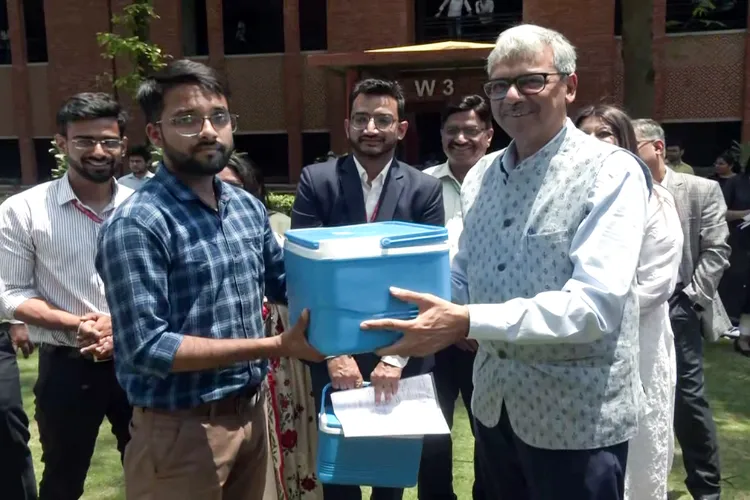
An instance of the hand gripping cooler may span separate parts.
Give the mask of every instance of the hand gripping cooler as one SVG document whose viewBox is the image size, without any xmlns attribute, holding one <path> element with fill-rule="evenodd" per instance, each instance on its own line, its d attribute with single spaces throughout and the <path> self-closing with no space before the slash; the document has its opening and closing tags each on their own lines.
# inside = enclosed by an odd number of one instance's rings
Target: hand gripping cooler
<svg viewBox="0 0 750 500">
<path fill-rule="evenodd" d="M 417 316 L 417 308 L 392 297 L 388 291 L 391 286 L 432 294 L 450 301 L 450 267 L 447 229 L 441 227 L 399 222 L 378 222 L 358 225 L 322 228 L 291 230 L 286 233 L 285 260 L 290 317 L 295 322 L 304 308 L 310 309 L 309 341 L 322 355 L 331 356 L 372 352 L 395 342 L 403 335 L 397 332 L 377 331 L 361 331 L 359 325 L 364 320 L 386 318 L 409 319 Z"/>
<path fill-rule="evenodd" d="M 410 488 L 417 484 L 423 441 L 423 436 L 375 437 L 345 437 L 340 423 L 334 414 L 329 394 L 332 385 L 328 384 L 323 390 L 319 420 L 317 463 L 316 473 L 319 480 L 324 484 L 350 485 L 395 488 Z"/>
</svg>

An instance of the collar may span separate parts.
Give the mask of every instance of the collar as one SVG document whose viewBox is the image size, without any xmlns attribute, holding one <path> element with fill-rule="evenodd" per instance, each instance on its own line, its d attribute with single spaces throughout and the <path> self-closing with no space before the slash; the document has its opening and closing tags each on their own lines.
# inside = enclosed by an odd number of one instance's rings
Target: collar
<svg viewBox="0 0 750 500">
<path fill-rule="evenodd" d="M 156 173 L 149 182 L 158 182 L 162 184 L 166 190 L 178 199 L 182 201 L 200 201 L 200 199 L 193 190 L 186 185 L 179 179 L 162 163 L 160 163 Z M 215 175 L 213 177 L 213 182 L 215 193 L 217 193 L 220 202 L 225 202 L 229 200 L 231 196 L 231 189 L 222 189 L 222 184 Z"/>
<path fill-rule="evenodd" d="M 511 142 L 502 158 L 502 166 L 509 172 L 515 168 L 522 167 L 533 163 L 541 158 L 549 159 L 555 151 L 559 149 L 567 134 L 569 129 L 577 130 L 571 119 L 567 117 L 565 122 L 560 130 L 552 139 L 536 152 L 519 163 L 516 160 L 517 154 L 515 144 L 515 139 Z"/>
<path fill-rule="evenodd" d="M 61 206 L 76 200 L 80 203 L 82 203 L 75 194 L 70 183 L 68 173 L 66 172 L 63 177 L 57 180 L 57 187 L 56 200 L 59 206 Z M 121 192 L 120 186 L 116 179 L 113 178 L 111 182 L 113 183 L 113 189 L 112 196 L 104 211 L 108 210 L 112 207 L 118 205 L 120 190 Z"/>
<path fill-rule="evenodd" d="M 355 155 L 352 155 L 355 165 L 362 183 L 370 186 L 379 180 L 380 180 L 380 184 L 384 182 L 393 161 L 393 158 L 370 183 L 369 181 L 368 174 L 358 160 Z"/>
</svg>

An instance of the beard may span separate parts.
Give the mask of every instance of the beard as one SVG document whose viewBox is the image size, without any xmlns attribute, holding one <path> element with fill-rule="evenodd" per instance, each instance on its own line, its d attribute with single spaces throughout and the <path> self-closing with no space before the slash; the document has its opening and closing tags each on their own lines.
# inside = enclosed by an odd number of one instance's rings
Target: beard
<svg viewBox="0 0 750 500">
<path fill-rule="evenodd" d="M 364 137 L 354 138 L 350 135 L 348 139 L 351 149 L 355 151 L 359 156 L 375 159 L 391 155 L 395 149 L 398 141 L 395 139 L 381 138 L 380 144 L 376 147 L 365 145 Z"/>
<path fill-rule="evenodd" d="M 189 153 L 184 153 L 173 148 L 165 142 L 163 145 L 163 151 L 164 155 L 169 161 L 170 166 L 179 173 L 196 176 L 212 176 L 217 174 L 225 168 L 233 151 L 233 147 L 228 147 L 217 142 L 201 142 L 192 147 Z M 213 148 L 213 153 L 204 159 L 198 158 L 199 150 Z"/>
<path fill-rule="evenodd" d="M 70 167 L 82 177 L 94 183 L 101 184 L 110 182 L 121 163 L 120 157 L 112 156 L 104 160 L 101 165 L 93 166 L 91 157 L 84 157 L 79 161 L 68 157 L 68 163 Z"/>
</svg>

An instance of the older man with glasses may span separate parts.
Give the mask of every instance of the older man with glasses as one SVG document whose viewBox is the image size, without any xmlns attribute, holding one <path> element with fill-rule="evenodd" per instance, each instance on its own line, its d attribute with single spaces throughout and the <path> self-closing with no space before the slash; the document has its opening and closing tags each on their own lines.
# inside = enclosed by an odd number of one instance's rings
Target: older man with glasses
<svg viewBox="0 0 750 500">
<path fill-rule="evenodd" d="M 574 101 L 578 82 L 575 50 L 561 33 L 533 25 L 520 25 L 502 33 L 488 59 L 489 82 L 485 86 L 495 119 L 513 140 L 509 147 L 470 171 L 461 189 L 465 224 L 453 265 L 453 303 L 413 291 L 393 290 L 394 296 L 419 305 L 420 314 L 413 320 L 390 319 L 364 322 L 363 328 L 388 328 L 405 333 L 403 339 L 379 354 L 425 355 L 465 339 L 478 340 L 479 347 L 474 366 L 474 392 L 472 401 L 480 472 L 486 498 L 606 500 L 623 498 L 628 442 L 636 433 L 643 395 L 638 373 L 638 303 L 636 295 L 636 268 L 645 226 L 650 177 L 646 168 L 633 154 L 584 134 L 567 118 L 567 106 Z"/>
</svg>

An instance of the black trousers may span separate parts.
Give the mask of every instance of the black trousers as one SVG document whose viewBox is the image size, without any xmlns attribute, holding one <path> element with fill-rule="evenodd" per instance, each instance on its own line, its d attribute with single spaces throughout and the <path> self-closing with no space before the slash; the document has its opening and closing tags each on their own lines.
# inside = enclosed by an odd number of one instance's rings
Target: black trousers
<svg viewBox="0 0 750 500">
<path fill-rule="evenodd" d="M 525 444 L 513 431 L 504 405 L 498 426 L 491 428 L 483 426 L 479 421 L 475 422 L 477 454 L 486 500 L 622 500 L 624 496 L 624 483 L 628 446 L 627 442 L 604 448 L 585 450 L 551 450 L 536 448 Z"/>
<path fill-rule="evenodd" d="M 323 484 L 323 488 L 324 500 L 362 500 L 361 488 L 358 486 Z M 316 407 L 316 421 L 320 412 L 321 396 L 323 389 L 330 381 L 326 372 L 319 367 L 314 367 L 318 369 L 311 369 L 311 384 Z M 403 496 L 403 489 L 389 488 L 372 488 L 371 500 L 401 500 Z M 360 369 L 364 378 L 369 379 L 370 371 L 364 370 L 360 364 Z"/>
<path fill-rule="evenodd" d="M 39 374 L 34 390 L 36 398 L 35 416 L 39 429 L 44 469 L 40 486 L 40 500 L 73 500 L 82 497 L 86 477 L 94 450 L 100 427 L 105 417 L 109 420 L 122 459 L 129 437 L 129 427 L 132 411 L 124 392 L 117 382 L 112 361 L 97 363 L 81 357 L 76 349 L 43 345 L 39 349 Z"/>
<path fill-rule="evenodd" d="M 0 329 L 0 497 L 9 500 L 31 500 L 37 498 L 37 489 L 32 456 L 28 446 L 30 436 L 28 418 L 24 410 L 21 391 L 19 370 L 14 350 L 8 334 L 8 324 L 1 324 Z"/>
<path fill-rule="evenodd" d="M 682 449 L 683 461 L 687 476 L 685 483 L 691 495 L 697 499 L 718 499 L 720 492 L 720 467 L 717 434 L 712 412 L 705 394 L 703 360 L 703 340 L 701 332 L 701 322 L 688 298 L 683 293 L 677 293 L 670 300 L 670 318 L 674 334 L 677 366 L 677 376 L 674 423 L 675 434 Z"/>
<path fill-rule="evenodd" d="M 439 404 L 449 427 L 453 428 L 456 403 L 460 394 L 469 417 L 473 434 L 474 432 L 474 420 L 471 411 L 471 399 L 473 391 L 473 368 L 475 353 L 451 346 L 436 354 L 433 375 Z M 419 474 L 418 495 L 419 500 L 458 500 L 453 488 L 453 451 L 451 435 L 425 435 Z M 483 500 L 485 496 L 482 489 L 475 447 L 474 449 L 474 483 L 471 497 L 475 500 Z"/>
</svg>

